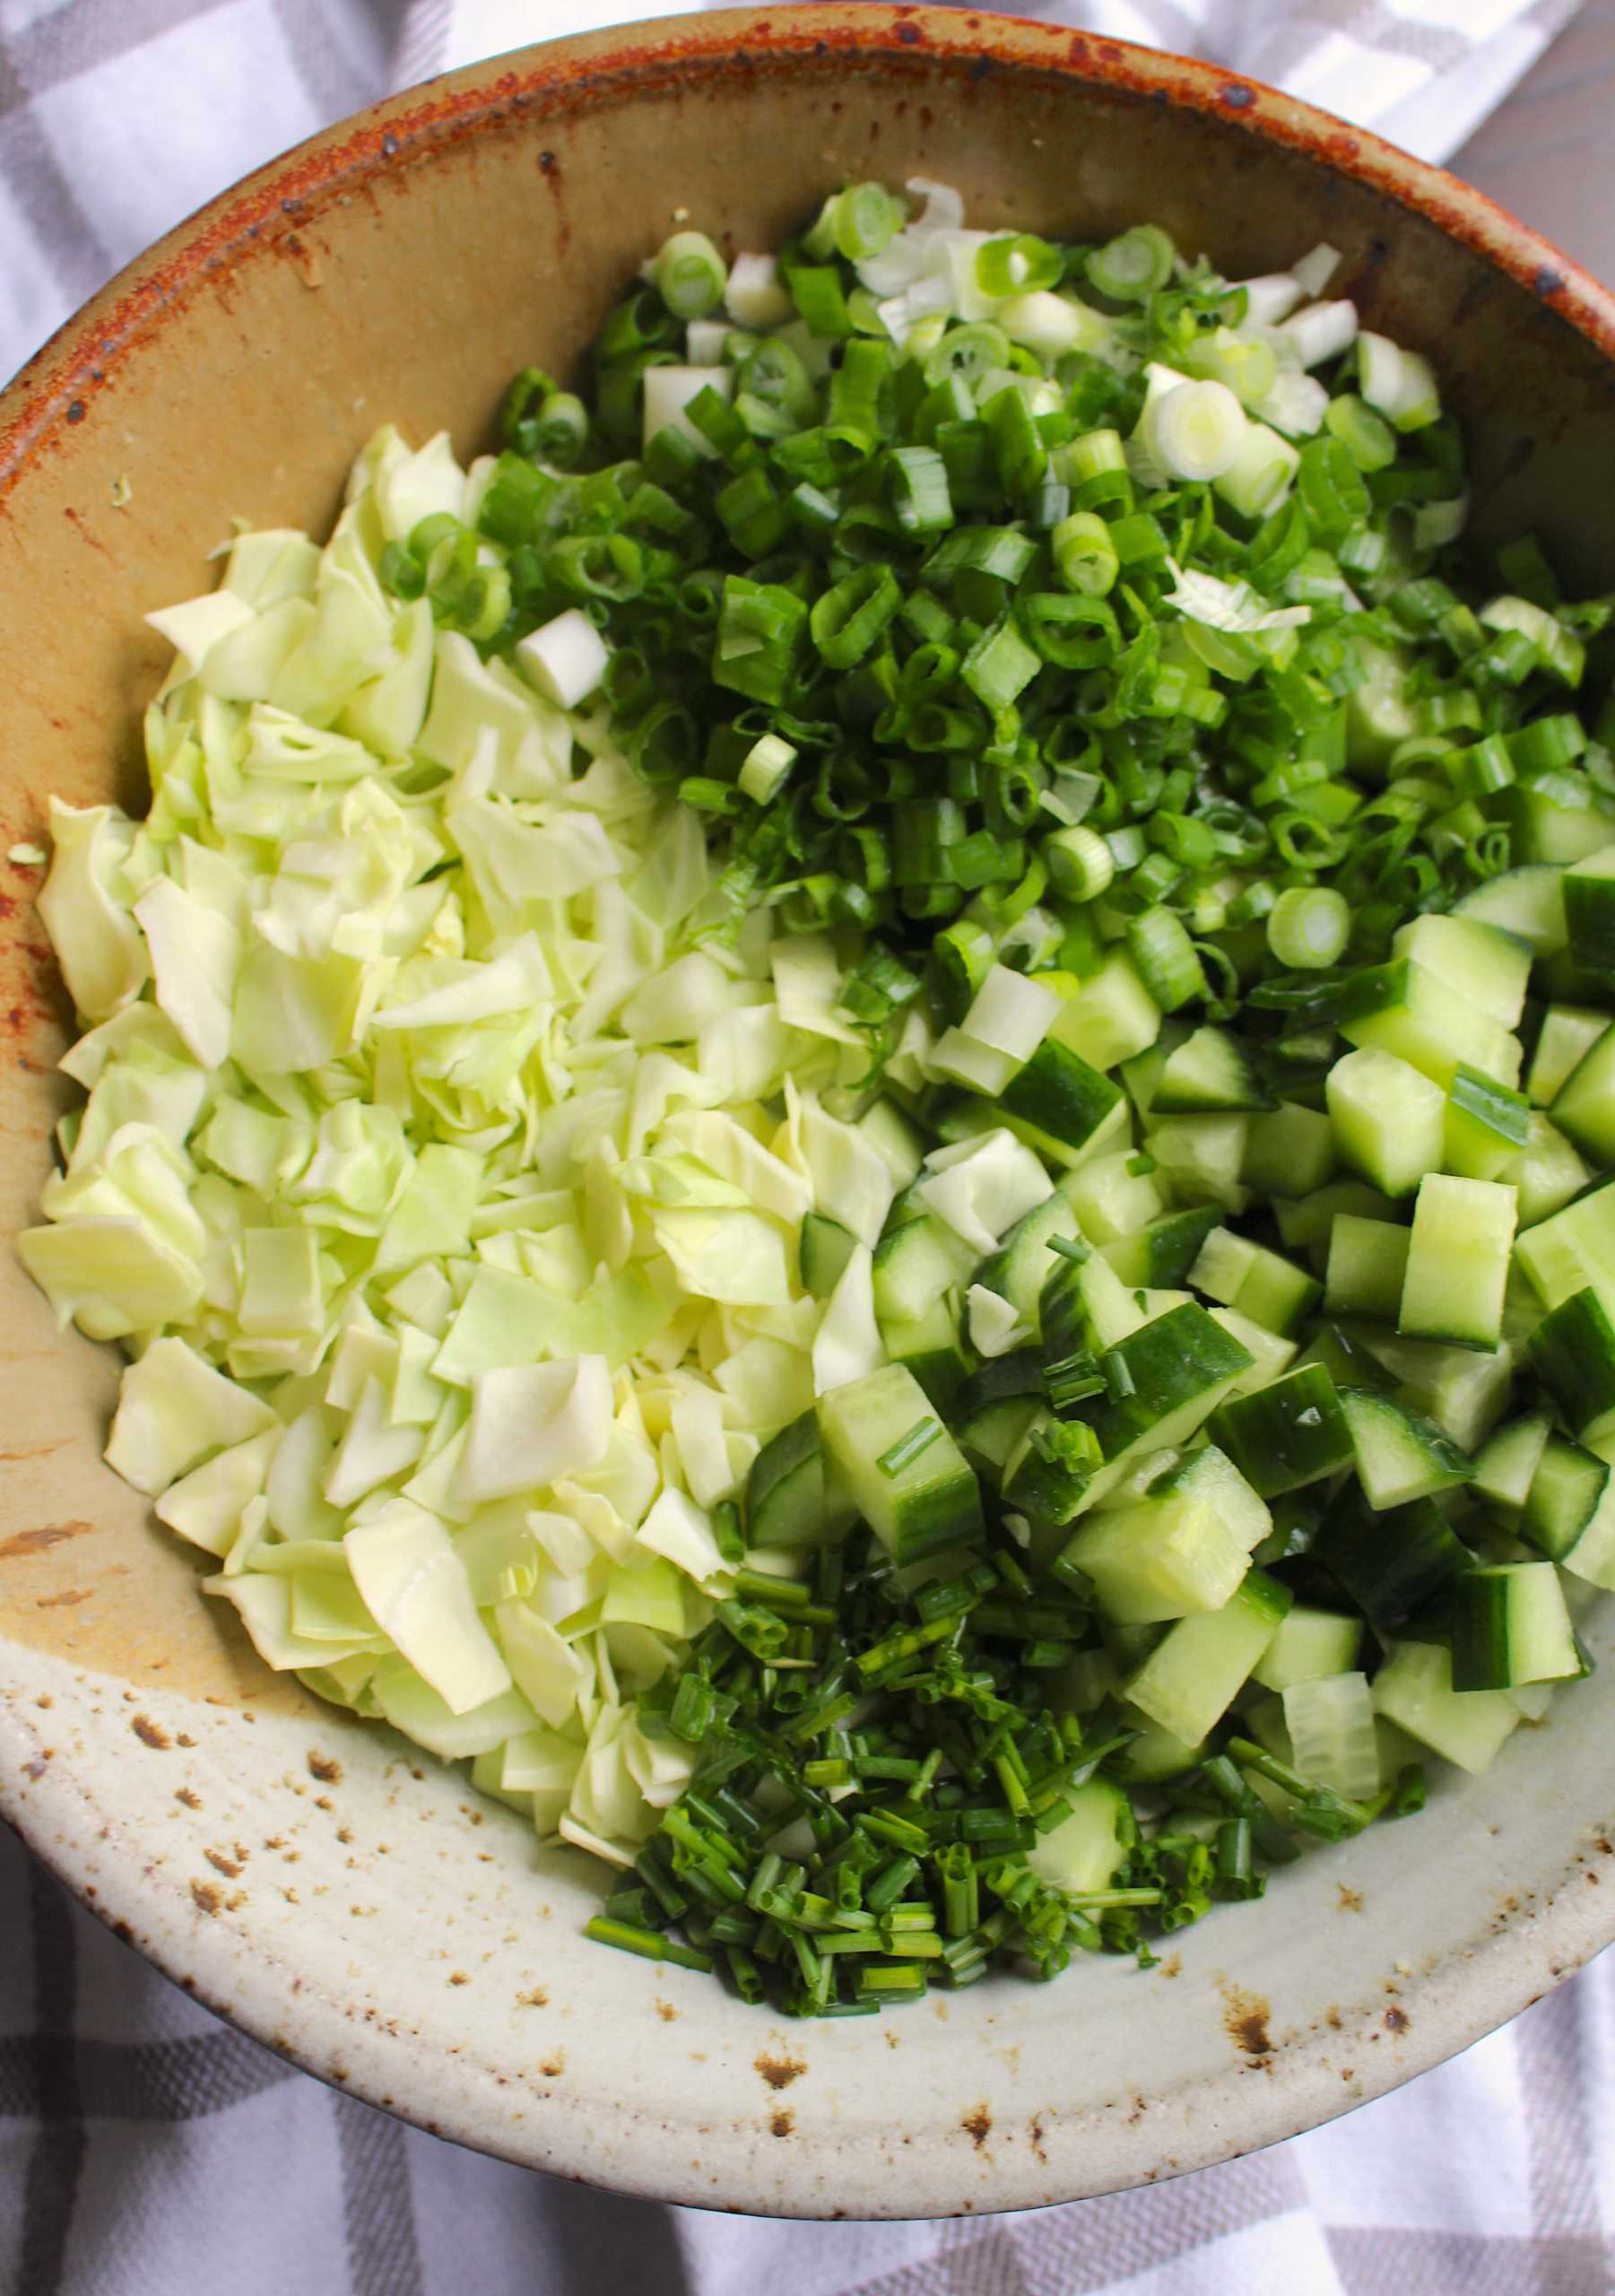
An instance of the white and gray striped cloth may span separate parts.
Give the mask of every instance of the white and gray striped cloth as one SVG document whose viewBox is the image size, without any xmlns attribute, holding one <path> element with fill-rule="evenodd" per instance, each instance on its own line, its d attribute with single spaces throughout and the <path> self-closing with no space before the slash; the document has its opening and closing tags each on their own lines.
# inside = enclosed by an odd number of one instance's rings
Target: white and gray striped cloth
<svg viewBox="0 0 1615 2296">
<path fill-rule="evenodd" d="M 413 2131 L 309 2080 L 203 2012 L 77 1909 L 8 1836 L 0 1836 L 0 2286 L 29 2296 L 750 2296 L 765 2285 L 812 2296 L 1195 2296 L 1237 2287 L 1247 2296 L 1611 2296 L 1615 2290 L 1615 1959 L 1598 1964 L 1463 2057 L 1327 2128 L 1162 2187 L 1025 2215 L 937 2224 L 753 2223 L 599 2194 L 486 2161 Z M 0 0 L 0 376 L 20 363 L 73 308 L 150 239 L 250 167 L 388 88 L 527 39 L 673 9 L 642 0 Z M 1458 166 L 1576 253 L 1615 274 L 1615 170 L 1606 117 L 1615 73 L 1615 0 L 1020 0 L 1021 10 L 1217 57 L 1444 159 L 1490 113 Z"/>
</svg>

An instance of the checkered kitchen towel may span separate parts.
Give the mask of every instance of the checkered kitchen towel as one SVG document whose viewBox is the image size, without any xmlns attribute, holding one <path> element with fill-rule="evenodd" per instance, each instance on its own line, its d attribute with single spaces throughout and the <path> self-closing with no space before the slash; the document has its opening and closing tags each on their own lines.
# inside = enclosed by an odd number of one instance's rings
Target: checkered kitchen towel
<svg viewBox="0 0 1615 2296">
<path fill-rule="evenodd" d="M 486 2161 L 419 2134 L 313 2082 L 211 2018 L 75 1908 L 8 1837 L 0 1839 L 0 2288 L 35 2296 L 748 2296 L 770 2284 L 809 2296 L 1195 2296 L 1237 2287 L 1245 2296 L 1607 2296 L 1615 2291 L 1615 1956 L 1594 1967 L 1462 2058 L 1325 2129 L 1160 2188 L 1022 2216 L 940 2225 L 750 2223 L 593 2193 Z M 13 368 L 118 264 L 243 170 L 386 89 L 524 39 L 671 8 L 592 0 L 0 0 L 0 375 Z M 1543 48 L 1573 0 L 1314 0 L 1289 8 L 1263 0 L 1052 0 L 1046 10 L 1103 30 L 1211 54 L 1444 156 Z M 1575 32 L 1520 100 L 1519 133 L 1538 144 L 1559 82 L 1615 77 L 1615 0 L 1589 0 Z M 1602 120 L 1577 166 L 1609 166 Z"/>
</svg>

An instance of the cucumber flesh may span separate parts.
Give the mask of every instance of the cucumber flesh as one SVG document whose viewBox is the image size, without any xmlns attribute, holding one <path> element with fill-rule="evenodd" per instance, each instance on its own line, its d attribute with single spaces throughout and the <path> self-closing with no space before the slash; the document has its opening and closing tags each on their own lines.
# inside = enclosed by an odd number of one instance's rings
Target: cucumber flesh
<svg viewBox="0 0 1615 2296">
<path fill-rule="evenodd" d="M 1444 1646 L 1409 1640 L 1394 1645 L 1373 1681 L 1372 1694 L 1376 1710 L 1425 1745 L 1473 1775 L 1485 1771 L 1523 1716 L 1505 1691 L 1460 1692 L 1454 1688 L 1451 1655 Z"/>
<path fill-rule="evenodd" d="M 1584 1669 L 1558 1570 L 1550 1561 L 1477 1568 L 1458 1583 L 1453 1597 L 1452 1678 L 1454 1692 L 1492 1691 L 1579 1675 Z"/>
<path fill-rule="evenodd" d="M 1203 1741 L 1222 1717 L 1271 1643 L 1290 1604 L 1289 1592 L 1264 1572 L 1253 1569 L 1222 1610 L 1179 1619 L 1168 1631 L 1125 1684 L 1127 1697 L 1151 1720 L 1186 1744 Z"/>
<path fill-rule="evenodd" d="M 891 1365 L 832 1390 L 819 1400 L 818 1413 L 822 1442 L 855 1506 L 899 1564 L 916 1561 L 943 1548 L 978 1538 L 984 1527 L 977 1478 L 909 1370 Z M 895 1472 L 881 1463 L 917 1429 L 928 1425 L 935 1430 L 927 1443 Z"/>
</svg>

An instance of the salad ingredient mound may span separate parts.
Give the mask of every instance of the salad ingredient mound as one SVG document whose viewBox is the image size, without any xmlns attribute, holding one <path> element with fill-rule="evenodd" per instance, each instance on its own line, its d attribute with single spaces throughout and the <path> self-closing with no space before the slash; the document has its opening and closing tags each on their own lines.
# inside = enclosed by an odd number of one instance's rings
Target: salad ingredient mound
<svg viewBox="0 0 1615 2296">
<path fill-rule="evenodd" d="M 56 805 L 44 913 L 86 1031 L 63 1065 L 85 1089 L 22 1255 L 64 1318 L 130 1352 L 108 1458 L 200 1548 L 265 1659 L 361 1717 L 386 1720 L 618 1874 L 591 1934 L 802 2014 L 860 2014 L 1011 1965 L 1049 1979 L 1082 1950 L 1136 1953 L 1302 1852 L 1422 1805 L 1429 1754 L 1476 1772 L 1589 1661 L 1575 1617 L 1615 1569 L 1615 771 L 1609 600 L 1567 604 L 1536 543 L 1469 550 L 1462 442 L 1426 360 L 1362 327 L 1324 248 L 1281 274 L 1231 284 L 1147 224 L 1096 247 L 970 230 L 945 186 L 850 186 L 774 256 L 675 233 L 600 334 L 581 396 L 527 369 L 506 393 L 497 457 L 372 440 L 331 539 L 241 532 L 218 590 L 151 618 L 177 657 L 146 722 L 150 815 Z"/>
</svg>

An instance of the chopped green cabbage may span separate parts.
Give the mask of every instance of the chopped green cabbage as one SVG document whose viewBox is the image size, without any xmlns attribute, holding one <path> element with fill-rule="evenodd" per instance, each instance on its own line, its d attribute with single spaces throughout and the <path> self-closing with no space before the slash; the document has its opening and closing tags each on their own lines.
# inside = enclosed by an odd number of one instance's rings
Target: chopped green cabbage
<svg viewBox="0 0 1615 2296">
<path fill-rule="evenodd" d="M 714 1522 L 767 1440 L 828 1389 L 882 1364 L 869 1254 L 919 1151 L 894 1114 L 853 1123 L 823 1098 L 860 1067 L 864 1038 L 839 1004 L 851 956 L 823 937 L 777 938 L 760 910 L 731 949 L 690 938 L 710 877 L 699 821 L 644 784 L 593 720 L 568 718 L 511 668 L 383 588 L 380 552 L 438 510 L 465 516 L 474 488 L 441 437 L 415 452 L 386 430 L 360 455 L 329 543 L 277 528 L 236 536 L 220 589 L 150 617 L 177 657 L 144 726 L 153 803 L 145 820 L 56 803 L 41 910 L 85 1031 L 62 1065 L 90 1097 L 60 1132 L 65 1157 L 18 1248 L 61 1318 L 130 1351 L 107 1457 L 176 1534 L 216 1560 L 208 1590 L 233 1605 L 264 1660 L 360 1717 L 385 1718 L 556 1835 L 624 1864 L 689 1777 L 688 1750 L 639 1731 L 635 1699 L 685 1652 L 735 1579 Z M 1037 1160 L 1002 1134 L 927 1174 L 935 1210 L 984 1243 L 1010 1223 Z M 830 1210 L 858 1242 L 828 1303 L 802 1289 L 798 1230 L 812 1210 Z"/>
</svg>

